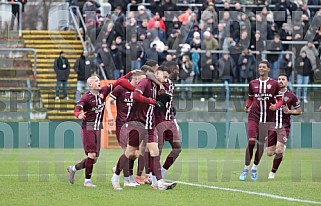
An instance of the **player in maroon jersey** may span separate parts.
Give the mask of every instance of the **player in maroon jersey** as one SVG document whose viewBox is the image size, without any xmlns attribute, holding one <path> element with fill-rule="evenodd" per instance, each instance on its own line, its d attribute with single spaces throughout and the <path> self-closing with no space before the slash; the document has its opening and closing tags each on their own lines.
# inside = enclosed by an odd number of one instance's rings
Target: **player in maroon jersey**
<svg viewBox="0 0 321 206">
<path fill-rule="evenodd" d="M 287 89 L 289 83 L 287 74 L 279 74 L 278 81 L 282 96 L 283 101 L 283 105 L 280 109 L 276 110 L 276 121 L 275 130 L 270 130 L 267 141 L 267 146 L 266 148 L 268 156 L 274 156 L 273 164 L 271 172 L 270 171 L 268 179 L 274 179 L 276 171 L 277 171 L 280 164 L 283 158 L 284 148 L 285 150 L 285 145 L 288 139 L 291 125 L 290 118 L 291 115 L 299 115 L 303 113 L 300 106 L 300 101 L 294 93 Z"/>
<path fill-rule="evenodd" d="M 158 141 L 160 154 L 162 153 L 162 149 L 164 144 L 164 141 L 168 141 L 172 147 L 172 151 L 168 155 L 161 169 L 162 174 L 163 178 L 169 168 L 175 161 L 179 155 L 181 151 L 181 140 L 179 135 L 178 126 L 173 113 L 173 106 L 172 104 L 175 86 L 172 80 L 175 80 L 175 74 L 177 66 L 175 64 L 174 67 L 169 68 L 165 67 L 164 68 L 160 67 L 159 70 L 163 72 L 163 77 L 161 74 L 158 79 L 163 83 L 165 90 L 166 94 L 170 95 L 171 99 L 165 106 L 165 109 L 163 110 L 156 108 L 155 112 L 156 120 L 156 128 L 158 136 Z"/>
<path fill-rule="evenodd" d="M 118 161 L 116 170 L 111 180 L 114 189 L 118 190 L 122 189 L 119 184 L 119 177 L 121 169 L 124 173 L 124 177 L 129 177 L 129 164 L 128 166 L 129 159 L 135 159 L 136 157 L 135 153 L 139 146 L 142 141 L 146 141 L 146 146 L 149 151 L 151 156 L 149 160 L 150 167 L 152 171 L 153 175 L 155 175 L 157 179 L 157 188 L 160 190 L 164 190 L 171 189 L 176 186 L 176 183 L 165 183 L 161 175 L 161 170 L 158 146 L 157 135 L 155 135 L 155 117 L 154 113 L 155 105 L 158 107 L 163 107 L 169 100 L 169 99 L 162 101 L 163 97 L 160 97 L 161 101 L 156 101 L 157 91 L 157 87 L 155 83 L 150 80 L 146 78 L 141 80 L 135 89 L 133 97 L 134 101 L 132 109 L 127 119 L 127 123 L 125 125 L 125 129 L 127 130 L 128 138 L 128 144 L 125 153 L 120 157 Z"/>
<path fill-rule="evenodd" d="M 245 166 L 243 171 L 240 176 L 240 180 L 244 181 L 249 173 L 250 165 L 256 141 L 258 140 L 257 145 L 257 149 L 255 155 L 254 164 L 251 169 L 251 179 L 256 181 L 257 177 L 257 167 L 263 154 L 264 150 L 264 144 L 268 129 L 275 121 L 275 111 L 282 106 L 282 97 L 280 93 L 280 89 L 277 81 L 269 78 L 268 74 L 270 70 L 270 65 L 268 61 L 264 60 L 265 61 L 260 62 L 258 70 L 259 78 L 251 81 L 249 84 L 249 96 L 247 100 L 244 108 L 245 112 L 249 113 L 248 118 L 248 135 L 249 139 L 248 144 L 246 151 L 245 158 Z"/>
<path fill-rule="evenodd" d="M 124 134 L 125 130 L 120 130 L 126 122 L 128 116 L 132 109 L 133 103 L 133 92 L 127 89 L 120 85 L 118 85 L 110 94 L 107 103 L 106 107 L 108 115 L 108 121 L 109 125 L 113 125 L 114 121 L 111 110 L 110 103 L 116 102 L 117 113 L 116 120 L 116 137 L 119 144 L 125 152 L 127 145 L 127 134 Z M 145 72 L 141 71 L 140 73 L 137 73 L 132 76 L 132 80 L 130 82 L 135 88 L 140 80 L 146 77 Z M 130 176 L 125 178 L 124 183 L 125 186 L 136 186 L 137 184 L 132 174 Z M 133 163 L 131 160 L 130 165 L 130 171 L 133 167 Z M 114 166 L 113 171 L 117 170 Z"/>
<path fill-rule="evenodd" d="M 166 63 L 165 66 L 169 69 L 162 69 L 163 67 L 159 68 L 160 72 L 157 72 L 158 80 L 162 81 L 164 88 L 163 94 L 164 93 L 168 94 L 171 98 L 170 102 L 165 105 L 167 109 L 163 113 L 162 117 L 159 116 L 160 111 L 156 108 L 155 112 L 156 120 L 156 126 L 158 123 L 159 119 L 165 119 L 164 115 L 166 111 L 166 116 L 169 120 L 168 127 L 168 131 L 165 132 L 165 136 L 167 136 L 166 141 L 169 141 L 171 145 L 173 150 L 168 156 L 161 170 L 163 178 L 167 170 L 173 163 L 178 156 L 181 150 L 180 138 L 178 134 L 178 126 L 172 114 L 175 109 L 172 105 L 172 98 L 174 87 L 174 83 L 170 80 L 176 80 L 178 76 L 179 70 L 177 63 L 171 61 Z M 146 183 L 150 184 L 152 179 L 150 178 L 151 174 L 150 174 L 148 161 L 149 157 L 149 152 L 145 152 L 144 154 L 139 155 L 138 160 L 137 176 L 135 177 L 136 181 L 140 184 L 144 184 Z M 160 155 L 161 155 L 162 148 L 164 143 L 164 139 L 162 139 L 158 134 L 158 140 Z M 145 166 L 146 175 L 143 181 L 141 177 L 144 167 Z M 166 129 L 165 121 L 162 128 L 159 125 L 158 131 Z M 146 158 L 145 165 L 139 164 L 145 160 Z M 170 79 L 168 82 L 168 74 Z M 155 182 L 155 176 L 154 178 L 154 184 Z M 164 81 L 161 79 L 166 79 Z"/>
<path fill-rule="evenodd" d="M 102 124 L 102 120 L 105 104 L 105 99 L 112 89 L 114 87 L 120 84 L 126 88 L 132 91 L 134 90 L 134 87 L 130 84 L 126 78 L 130 77 L 133 72 L 130 72 L 110 85 L 102 87 L 100 85 L 100 79 L 96 76 L 89 77 L 87 80 L 87 83 L 90 89 L 88 92 L 83 95 L 78 103 L 75 107 L 74 113 L 77 118 L 82 120 L 82 128 L 81 132 L 84 149 L 87 156 L 84 160 L 73 166 L 68 166 L 67 170 L 69 174 L 69 181 L 72 185 L 74 182 L 74 177 L 77 170 L 85 169 L 85 179 L 84 186 L 89 187 L 97 187 L 92 183 L 91 178 L 93 167 L 99 156 L 100 148 L 100 143 Z"/>
</svg>

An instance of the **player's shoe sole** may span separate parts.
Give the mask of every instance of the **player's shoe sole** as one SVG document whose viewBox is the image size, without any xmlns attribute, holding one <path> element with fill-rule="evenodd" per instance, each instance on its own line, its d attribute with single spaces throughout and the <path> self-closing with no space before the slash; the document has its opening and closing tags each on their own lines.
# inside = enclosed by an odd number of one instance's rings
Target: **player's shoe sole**
<svg viewBox="0 0 321 206">
<path fill-rule="evenodd" d="M 170 190 L 175 188 L 177 184 L 176 182 L 172 182 L 174 183 L 170 183 L 167 187 L 166 190 Z"/>
<path fill-rule="evenodd" d="M 114 190 L 121 190 L 124 188 L 121 188 L 119 182 L 112 182 L 114 181 L 111 182 Z"/>
<path fill-rule="evenodd" d="M 98 187 L 91 182 L 85 182 L 84 185 L 86 187 L 95 187 L 93 188 Z"/>
</svg>

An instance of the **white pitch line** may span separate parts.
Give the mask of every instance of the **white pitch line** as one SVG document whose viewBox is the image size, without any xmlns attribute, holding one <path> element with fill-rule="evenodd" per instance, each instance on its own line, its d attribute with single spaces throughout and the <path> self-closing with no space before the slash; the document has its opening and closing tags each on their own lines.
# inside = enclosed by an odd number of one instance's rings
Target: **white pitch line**
<svg viewBox="0 0 321 206">
<path fill-rule="evenodd" d="M 284 200 L 286 201 L 303 203 L 316 204 L 321 205 L 321 202 L 314 201 L 310 200 L 299 199 L 288 197 L 271 194 L 267 193 L 263 193 L 250 191 L 238 189 L 221 187 L 206 185 L 197 184 L 179 181 L 175 181 L 175 182 L 180 184 L 185 185 L 196 187 L 218 190 L 233 192 L 237 192 L 251 195 L 255 195 L 265 197 L 276 199 Z M 28 177 L 57 176 L 66 176 L 66 174 L 0 174 L 0 177 Z M 105 174 L 102 173 L 98 174 L 93 174 L 96 176 L 110 176 L 113 174 Z"/>
<path fill-rule="evenodd" d="M 196 187 L 207 188 L 212 189 L 225 191 L 236 192 L 247 194 L 260 196 L 267 197 L 275 199 L 279 199 L 288 201 L 293 202 L 307 203 L 312 204 L 316 204 L 321 205 L 321 202 L 313 201 L 309 200 L 299 199 L 288 197 L 271 194 L 267 193 L 263 193 L 250 191 L 238 189 L 231 188 L 227 188 L 214 186 L 197 184 L 190 183 L 186 182 L 176 181 L 177 183 L 190 186 Z"/>
</svg>

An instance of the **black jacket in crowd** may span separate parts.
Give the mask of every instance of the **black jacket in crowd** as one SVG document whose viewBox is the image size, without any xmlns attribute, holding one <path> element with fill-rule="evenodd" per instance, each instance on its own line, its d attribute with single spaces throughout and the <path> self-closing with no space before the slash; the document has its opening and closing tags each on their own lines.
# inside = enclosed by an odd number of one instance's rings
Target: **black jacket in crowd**
<svg viewBox="0 0 321 206">
<path fill-rule="evenodd" d="M 67 58 L 63 57 L 58 57 L 54 62 L 54 68 L 56 75 L 56 79 L 59 81 L 64 81 L 68 80 L 70 72 L 70 66 Z"/>
<path fill-rule="evenodd" d="M 75 71 L 77 74 L 77 79 L 83 81 L 87 80 L 90 76 L 95 73 L 96 69 L 95 65 L 92 59 L 88 57 L 81 55 L 81 57 L 76 60 L 74 67 Z"/>
</svg>

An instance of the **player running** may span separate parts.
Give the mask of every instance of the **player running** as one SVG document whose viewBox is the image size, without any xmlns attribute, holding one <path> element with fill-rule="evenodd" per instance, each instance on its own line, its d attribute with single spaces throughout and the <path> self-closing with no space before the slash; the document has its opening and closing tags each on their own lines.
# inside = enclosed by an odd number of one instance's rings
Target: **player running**
<svg viewBox="0 0 321 206">
<path fill-rule="evenodd" d="M 274 156 L 273 164 L 272 169 L 268 177 L 270 179 L 274 179 L 276 171 L 277 171 L 282 161 L 286 143 L 289 137 L 290 127 L 291 126 L 290 117 L 292 115 L 298 115 L 302 114 L 301 105 L 300 107 L 300 102 L 296 95 L 287 88 L 289 84 L 288 77 L 286 74 L 279 74 L 278 81 L 282 96 L 283 101 L 283 105 L 280 109 L 276 110 L 276 121 L 275 130 L 269 131 L 267 142 L 267 146 L 266 148 L 268 156 Z"/>
<path fill-rule="evenodd" d="M 257 177 L 257 167 L 263 154 L 264 150 L 264 144 L 268 129 L 275 121 L 275 110 L 280 108 L 282 105 L 282 97 L 280 93 L 280 88 L 277 81 L 270 78 L 268 75 L 270 71 L 270 65 L 268 61 L 264 60 L 259 63 L 258 74 L 259 72 L 259 78 L 251 81 L 249 84 L 249 96 L 246 102 L 246 106 L 244 108 L 245 112 L 249 113 L 248 118 L 248 135 L 249 139 L 248 144 L 246 151 L 245 158 L 245 166 L 243 171 L 240 176 L 240 180 L 244 181 L 249 173 L 251 160 L 253 155 L 253 151 L 255 146 L 256 140 L 258 140 L 257 145 L 257 149 L 255 155 L 254 164 L 251 169 L 251 179 L 256 181 Z M 277 98 L 277 103 L 274 102 Z"/>
</svg>

